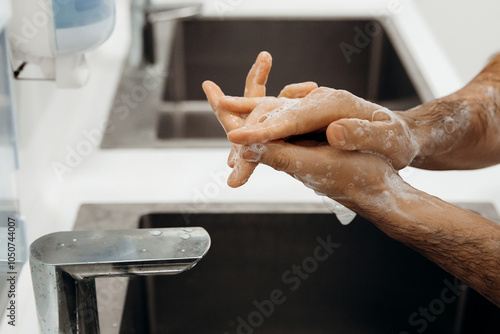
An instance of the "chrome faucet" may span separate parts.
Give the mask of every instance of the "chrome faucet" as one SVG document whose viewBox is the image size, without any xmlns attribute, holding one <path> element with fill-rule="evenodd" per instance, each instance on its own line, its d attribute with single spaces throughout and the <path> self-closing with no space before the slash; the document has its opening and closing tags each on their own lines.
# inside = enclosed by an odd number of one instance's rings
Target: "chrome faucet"
<svg viewBox="0 0 500 334">
<path fill-rule="evenodd" d="M 157 132 L 158 120 L 162 112 L 173 109 L 164 103 L 167 87 L 167 77 L 171 75 L 173 86 L 172 94 L 182 101 L 185 74 L 183 66 L 171 67 L 171 59 L 181 57 L 179 48 L 174 48 L 174 43 L 180 43 L 183 39 L 181 21 L 201 14 L 203 5 L 201 0 L 179 0 L 177 4 L 152 4 L 150 0 L 131 0 L 131 44 L 127 60 L 123 69 L 120 81 L 115 94 L 115 102 L 110 110 L 108 124 L 114 131 L 106 131 L 102 143 L 102 148 L 117 147 L 116 142 L 137 142 L 142 143 L 157 142 Z M 184 121 L 183 116 L 176 113 L 174 123 L 177 128 L 181 128 Z M 173 110 L 178 111 L 177 105 Z M 134 96 L 138 92 L 142 94 Z"/>
<path fill-rule="evenodd" d="M 31 248 L 30 263 L 37 310 L 41 333 L 99 334 L 99 327 L 95 278 L 100 277 L 125 276 L 170 275 L 179 274 L 192 268 L 207 253 L 211 242 L 208 233 L 201 227 L 176 228 L 98 231 L 81 231 L 59 232 L 43 236 L 32 243 Z"/>
</svg>

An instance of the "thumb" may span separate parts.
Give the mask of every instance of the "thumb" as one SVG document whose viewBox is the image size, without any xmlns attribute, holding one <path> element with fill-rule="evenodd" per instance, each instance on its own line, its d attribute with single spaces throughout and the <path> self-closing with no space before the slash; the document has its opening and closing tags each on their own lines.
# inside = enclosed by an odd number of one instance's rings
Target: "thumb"
<svg viewBox="0 0 500 334">
<path fill-rule="evenodd" d="M 386 153 L 385 150 L 391 147 L 388 143 L 392 143 L 396 138 L 395 134 L 390 125 L 383 122 L 371 122 L 367 120 L 350 118 L 351 119 L 342 119 L 334 122 L 329 125 L 326 131 L 327 138 L 330 145 L 336 148 L 344 150 L 372 150 L 379 151 L 379 153 Z"/>
<path fill-rule="evenodd" d="M 347 151 L 368 151 L 375 152 L 384 156 L 390 160 L 394 168 L 398 170 L 407 166 L 416 154 L 417 150 L 416 146 L 405 136 L 400 134 L 400 131 L 391 123 L 381 122 L 377 121 L 373 122 L 357 119 L 343 119 L 338 121 L 331 123 L 326 130 L 326 134 L 328 142 L 332 147 Z"/>
</svg>

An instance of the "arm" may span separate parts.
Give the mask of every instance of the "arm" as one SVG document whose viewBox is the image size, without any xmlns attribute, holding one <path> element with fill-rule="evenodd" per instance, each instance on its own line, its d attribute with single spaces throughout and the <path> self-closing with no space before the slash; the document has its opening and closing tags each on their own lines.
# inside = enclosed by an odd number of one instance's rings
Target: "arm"
<svg viewBox="0 0 500 334">
<path fill-rule="evenodd" d="M 412 164 L 413 166 L 426 169 L 472 169 L 490 166 L 500 162 L 500 54 L 491 60 L 487 66 L 467 85 L 462 89 L 448 96 L 432 101 L 400 114 L 418 139 L 421 149 Z"/>
<path fill-rule="evenodd" d="M 403 243 L 419 252 L 453 275 L 459 278 L 498 306 L 500 306 L 500 225 L 490 221 L 469 211 L 459 208 L 411 187 L 399 179 L 396 188 L 389 187 L 385 191 L 375 194 L 374 198 L 386 198 L 392 202 L 389 210 L 385 207 L 373 207 L 373 198 L 363 201 L 359 202 L 359 212 L 392 238 Z"/>
</svg>

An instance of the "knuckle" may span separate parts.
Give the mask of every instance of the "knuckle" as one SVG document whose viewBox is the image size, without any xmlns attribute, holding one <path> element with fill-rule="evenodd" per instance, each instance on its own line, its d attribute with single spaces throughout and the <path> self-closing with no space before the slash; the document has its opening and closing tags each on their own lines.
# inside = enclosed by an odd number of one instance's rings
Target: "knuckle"
<svg viewBox="0 0 500 334">
<path fill-rule="evenodd" d="M 308 81 L 303 84 L 307 85 L 309 87 L 314 88 L 318 88 L 318 84 L 316 82 L 312 81 Z"/>
<path fill-rule="evenodd" d="M 272 155 L 270 160 L 271 162 L 271 166 L 275 169 L 280 171 L 284 171 L 287 170 L 290 165 L 291 159 L 291 157 L 287 152 L 281 151 Z"/>
<path fill-rule="evenodd" d="M 334 88 L 322 87 L 318 87 L 314 89 L 309 93 L 313 96 L 328 96 L 332 94 L 336 94 L 337 90 L 333 89 Z"/>
<path fill-rule="evenodd" d="M 333 92 L 337 98 L 344 98 L 354 96 L 351 93 L 345 90 L 339 89 L 341 90 L 334 90 L 334 92 Z"/>
<path fill-rule="evenodd" d="M 225 96 L 219 99 L 216 107 L 219 109 L 225 110 L 229 108 L 230 108 L 230 102 L 229 97 Z"/>
</svg>

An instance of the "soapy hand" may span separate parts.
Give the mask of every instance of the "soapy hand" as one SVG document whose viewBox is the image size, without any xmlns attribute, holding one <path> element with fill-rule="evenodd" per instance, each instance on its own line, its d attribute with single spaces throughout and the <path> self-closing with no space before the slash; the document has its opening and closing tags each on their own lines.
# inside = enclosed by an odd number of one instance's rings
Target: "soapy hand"
<svg viewBox="0 0 500 334">
<path fill-rule="evenodd" d="M 220 101 L 220 107 L 226 110 L 231 110 L 235 113 L 249 114 L 244 125 L 228 132 L 228 138 L 234 143 L 249 145 L 324 130 L 327 135 L 329 144 L 339 149 L 350 151 L 369 151 L 378 153 L 388 158 L 396 169 L 404 168 L 411 163 L 419 151 L 419 142 L 408 126 L 403 114 L 391 111 L 381 106 L 362 99 L 346 91 L 320 87 L 312 91 L 305 97 L 293 100 L 285 98 L 257 98 L 223 97 Z"/>
<path fill-rule="evenodd" d="M 375 208 L 385 204 L 386 199 L 379 196 L 388 185 L 397 184 L 403 182 L 387 160 L 378 155 L 352 151 L 346 151 L 337 149 L 323 142 L 308 139 L 285 141 L 279 140 L 261 144 L 262 149 L 259 153 L 248 149 L 242 154 L 242 158 L 263 163 L 279 171 L 284 171 L 301 182 L 306 186 L 312 189 L 319 195 L 324 195 L 341 203 L 354 211 L 359 212 L 359 203 L 363 203 L 364 207 L 371 207 Z"/>
<path fill-rule="evenodd" d="M 246 113 L 225 108 L 220 102 L 227 97 L 217 85 L 210 81 L 203 82 L 203 88 L 212 107 L 221 124 L 227 133 L 244 125 L 251 110 Z M 272 59 L 270 54 L 266 52 L 261 52 L 258 56 L 247 77 L 244 94 L 245 98 L 258 98 L 265 99 L 267 79 L 272 65 Z M 253 161 L 250 161 L 240 158 L 243 153 L 250 150 L 259 151 L 259 145 L 252 145 L 251 147 L 235 144 L 232 148 L 228 160 L 228 164 L 233 170 L 227 181 L 229 186 L 234 187 L 238 187 L 246 183 L 258 163 Z M 305 96 L 318 86 L 312 82 L 303 82 L 305 83 L 294 84 L 286 86 L 280 93 L 279 98 L 300 98 Z"/>
<path fill-rule="evenodd" d="M 372 191 L 377 192 L 384 187 L 386 178 L 399 177 L 387 160 L 377 155 L 338 149 L 329 145 L 327 141 L 332 141 L 328 131 L 325 138 L 324 124 L 329 125 L 324 120 L 320 123 L 304 114 L 298 115 L 313 121 L 313 126 L 308 128 L 312 132 L 308 138 L 294 137 L 262 143 L 256 141 L 250 145 L 239 145 L 234 148 L 228 163 L 236 168 L 227 183 L 235 187 L 244 183 L 257 163 L 264 163 L 276 169 L 287 173 L 321 194 L 337 200 L 350 208 L 357 208 L 356 201 L 360 200 L 367 201 Z M 306 83 L 287 86 L 277 98 L 270 97 L 246 98 L 242 99 L 258 101 L 257 109 L 232 108 L 241 98 L 226 97 L 218 86 L 212 82 L 208 81 L 203 84 L 203 88 L 212 107 L 227 133 L 255 124 L 251 121 L 262 115 L 272 120 L 273 112 L 260 113 L 259 108 L 274 111 L 274 115 L 289 108 L 301 103 L 313 93 L 319 94 L 326 89 L 318 89 L 314 83 Z M 264 80 L 260 80 L 260 85 L 252 85 L 253 80 L 247 80 L 246 94 L 260 90 L 259 94 L 263 95 L 265 91 Z M 259 68 L 267 57 L 261 54 L 249 74 L 249 79 L 256 74 L 255 67 Z M 271 66 L 262 66 L 268 72 L 259 72 L 267 75 Z M 292 136 L 295 132 L 286 132 L 284 136 Z M 314 109 L 303 112 L 313 113 L 318 111 Z M 373 105 L 375 111 L 379 106 Z M 319 133 L 319 139 L 315 138 Z"/>
<path fill-rule="evenodd" d="M 456 92 L 405 111 L 391 111 L 381 106 L 364 100 L 346 91 L 322 87 L 314 90 L 302 98 L 293 100 L 282 98 L 255 98 L 225 97 L 219 102 L 222 108 L 238 113 L 250 114 L 243 126 L 228 132 L 228 138 L 234 143 L 248 145 L 318 131 L 326 131 L 330 145 L 343 150 L 376 152 L 390 159 L 394 168 L 400 169 L 410 164 L 415 167 L 434 170 L 483 168 L 500 163 L 500 84 L 497 78 L 500 71 L 500 53 L 470 82 L 463 88 Z"/>
</svg>

